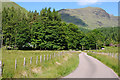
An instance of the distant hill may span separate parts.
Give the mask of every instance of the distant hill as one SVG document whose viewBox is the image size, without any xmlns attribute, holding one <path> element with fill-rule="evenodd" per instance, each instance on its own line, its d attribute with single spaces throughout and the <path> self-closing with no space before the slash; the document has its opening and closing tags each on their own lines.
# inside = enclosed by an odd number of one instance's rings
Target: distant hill
<svg viewBox="0 0 120 80">
<path fill-rule="evenodd" d="M 118 20 L 117 16 L 114 16 L 109 14 L 104 10 L 100 8 L 96 7 L 85 7 L 87 8 L 73 9 L 62 9 L 58 11 L 61 15 L 61 18 L 65 21 L 69 23 L 73 23 L 80 26 L 86 27 L 92 29 L 103 27 L 110 27 L 117 26 L 118 24 Z"/>
<path fill-rule="evenodd" d="M 65 13 L 61 13 L 61 18 L 68 23 L 73 23 L 77 25 L 86 26 L 88 26 L 84 21 L 79 18 L 75 17 L 76 16 L 72 16 L 69 14 Z"/>
<path fill-rule="evenodd" d="M 85 7 L 87 8 L 73 9 L 62 9 L 58 11 L 61 15 L 61 18 L 68 23 L 73 23 L 81 27 L 81 26 L 86 29 L 93 29 L 103 27 L 110 27 L 117 26 L 118 24 L 118 20 L 117 16 L 114 16 L 109 14 L 104 10 L 100 8 L 96 7 Z M 17 8 L 16 9 L 20 8 L 22 12 L 26 13 L 27 12 L 28 12 L 26 9 L 20 6 L 14 2 L 3 2 L 2 5 L 2 9 L 5 7 L 10 7 L 8 8 L 13 7 Z"/>
</svg>

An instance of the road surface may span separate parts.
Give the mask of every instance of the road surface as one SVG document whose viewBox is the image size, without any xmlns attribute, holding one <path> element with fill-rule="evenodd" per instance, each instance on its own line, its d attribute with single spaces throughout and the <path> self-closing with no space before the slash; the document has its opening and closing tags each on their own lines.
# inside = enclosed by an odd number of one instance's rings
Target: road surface
<svg viewBox="0 0 120 80">
<path fill-rule="evenodd" d="M 111 69 L 96 59 L 92 57 L 87 55 L 87 53 L 82 52 L 79 56 L 79 64 L 76 70 L 72 72 L 72 73 L 65 77 L 63 78 L 118 78 L 117 74 Z"/>
</svg>

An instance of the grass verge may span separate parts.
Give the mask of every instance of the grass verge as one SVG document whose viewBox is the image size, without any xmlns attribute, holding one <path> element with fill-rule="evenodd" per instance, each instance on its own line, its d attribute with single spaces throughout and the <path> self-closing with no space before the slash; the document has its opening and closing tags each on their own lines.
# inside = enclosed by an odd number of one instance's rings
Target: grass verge
<svg viewBox="0 0 120 80">
<path fill-rule="evenodd" d="M 89 55 L 97 59 L 102 62 L 106 65 L 108 66 L 115 71 L 118 75 L 119 77 L 120 75 L 118 73 L 118 59 L 114 58 L 110 56 L 100 54 L 96 54 L 94 53 L 88 52 L 88 56 Z"/>
<path fill-rule="evenodd" d="M 98 50 L 92 50 L 90 51 L 98 52 L 103 53 L 101 52 L 106 53 L 118 53 L 118 47 L 114 47 L 110 46 L 112 47 L 106 47 L 106 45 L 102 51 L 102 49 Z"/>
<path fill-rule="evenodd" d="M 58 56 L 57 55 L 59 52 L 63 52 L 64 51 L 31 51 L 27 50 L 29 51 L 15 50 L 3 50 L 3 52 L 2 59 L 4 63 L 3 74 L 3 78 L 59 78 L 67 75 L 73 71 L 74 70 L 75 70 L 79 63 L 79 55 L 78 57 L 79 52 L 74 52 L 66 51 L 65 50 L 63 54 L 64 55 Z M 42 58 L 42 63 L 40 63 L 40 55 L 44 56 L 44 55 L 48 56 L 46 55 L 51 55 L 52 57 L 52 59 L 47 60 L 43 61 L 44 59 Z M 25 67 L 23 66 L 24 58 L 25 57 L 26 59 L 26 65 Z M 15 58 L 17 61 L 17 68 L 15 71 Z M 30 58 L 33 57 L 32 64 L 30 64 Z M 38 55 L 38 64 L 36 64 L 36 58 Z M 56 53 L 56 56 L 55 58 L 53 53 Z"/>
</svg>

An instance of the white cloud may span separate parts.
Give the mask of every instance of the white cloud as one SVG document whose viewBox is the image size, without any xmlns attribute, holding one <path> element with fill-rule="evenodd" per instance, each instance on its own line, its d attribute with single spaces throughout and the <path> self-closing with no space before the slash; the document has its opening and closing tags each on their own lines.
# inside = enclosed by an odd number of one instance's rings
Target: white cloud
<svg viewBox="0 0 120 80">
<path fill-rule="evenodd" d="M 79 0 L 78 4 L 81 5 L 89 5 L 94 4 L 98 2 L 98 0 Z"/>
</svg>

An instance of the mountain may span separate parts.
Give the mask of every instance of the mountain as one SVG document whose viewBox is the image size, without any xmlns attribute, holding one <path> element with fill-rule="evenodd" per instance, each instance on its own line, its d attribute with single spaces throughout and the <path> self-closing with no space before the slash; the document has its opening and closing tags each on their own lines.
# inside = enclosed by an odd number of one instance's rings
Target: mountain
<svg viewBox="0 0 120 80">
<path fill-rule="evenodd" d="M 4 7 L 9 8 L 13 7 L 17 9 L 21 9 L 21 11 L 26 13 L 27 12 L 28 12 L 26 9 L 18 5 L 17 3 L 13 2 L 2 2 L 2 9 L 4 9 Z"/>
<path fill-rule="evenodd" d="M 62 9 L 58 11 L 61 15 L 61 18 L 65 21 L 69 23 L 73 23 L 80 26 L 87 28 L 93 29 L 103 27 L 110 27 L 117 26 L 118 24 L 118 20 L 117 16 L 114 16 L 109 14 L 104 10 L 100 8 L 96 7 L 85 7 L 87 8 L 73 9 Z"/>
<path fill-rule="evenodd" d="M 103 27 L 110 27 L 117 26 L 118 24 L 118 20 L 117 16 L 114 16 L 109 14 L 104 10 L 100 8 L 96 7 L 85 7 L 87 8 L 73 9 L 62 9 L 58 11 L 61 15 L 61 18 L 68 23 L 73 23 L 79 26 L 80 27 L 92 29 Z M 20 8 L 22 12 L 26 12 L 24 13 L 28 12 L 26 9 L 18 5 L 17 3 L 13 2 L 3 2 L 2 5 L 2 9 L 4 9 L 4 7 L 10 8 L 11 7 L 15 7 L 16 9 Z"/>
</svg>

